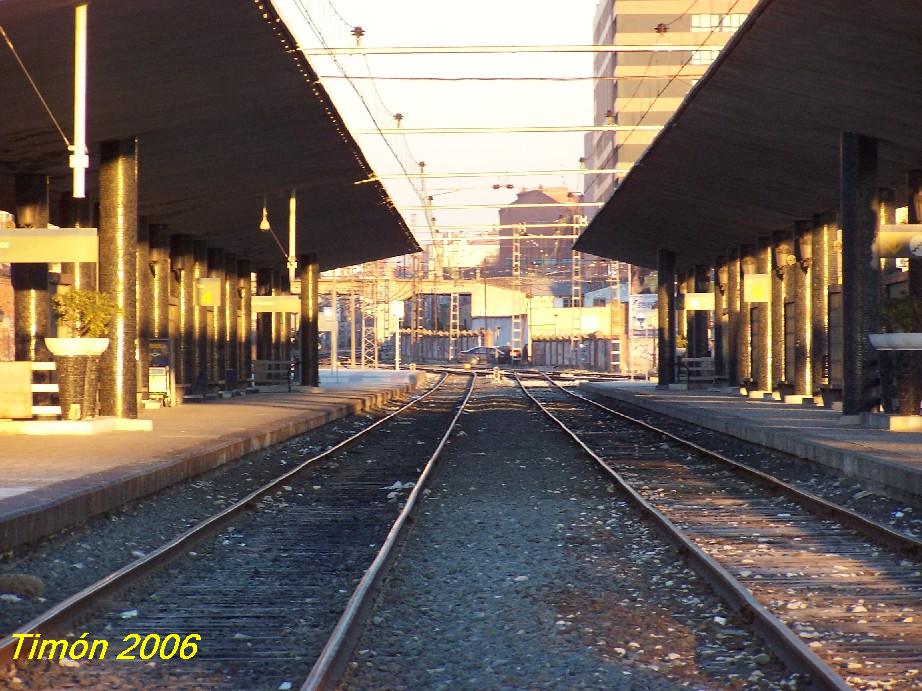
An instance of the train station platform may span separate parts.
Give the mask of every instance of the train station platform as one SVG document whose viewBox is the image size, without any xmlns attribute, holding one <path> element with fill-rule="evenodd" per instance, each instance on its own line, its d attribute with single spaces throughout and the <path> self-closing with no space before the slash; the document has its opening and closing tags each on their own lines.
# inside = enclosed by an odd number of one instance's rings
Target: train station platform
<svg viewBox="0 0 922 691">
<path fill-rule="evenodd" d="M 659 390 L 650 382 L 581 382 L 580 389 L 608 397 L 777 450 L 833 468 L 848 476 L 861 480 L 867 486 L 894 497 L 918 504 L 922 501 L 922 432 L 899 432 L 865 428 L 844 424 L 842 413 L 825 408 L 790 404 L 774 401 L 745 399 L 735 392 L 707 390 L 672 391 Z"/>
<path fill-rule="evenodd" d="M 321 371 L 321 387 L 314 389 L 296 387 L 291 393 L 260 393 L 226 400 L 141 411 L 141 417 L 153 420 L 153 432 L 114 432 L 93 436 L 5 436 L 0 447 L 0 551 L 35 540 L 183 480 L 336 420 L 377 406 L 424 383 L 425 373 L 343 370 L 337 372 Z"/>
</svg>

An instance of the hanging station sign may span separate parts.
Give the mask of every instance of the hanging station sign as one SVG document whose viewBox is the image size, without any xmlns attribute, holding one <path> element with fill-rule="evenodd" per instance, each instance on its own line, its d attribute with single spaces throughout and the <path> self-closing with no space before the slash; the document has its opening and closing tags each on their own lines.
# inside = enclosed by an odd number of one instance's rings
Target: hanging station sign
<svg viewBox="0 0 922 691">
<path fill-rule="evenodd" d="M 899 224 L 895 225 L 880 225 L 876 247 L 878 256 L 882 258 L 922 258 L 922 224 Z"/>
<path fill-rule="evenodd" d="M 771 274 L 745 274 L 743 280 L 743 298 L 745 302 L 754 303 L 768 303 L 770 299 L 771 289 Z"/>
<path fill-rule="evenodd" d="M 220 278 L 198 278 L 196 281 L 196 304 L 201 307 L 216 307 L 222 305 L 222 282 Z"/>
<path fill-rule="evenodd" d="M 252 296 L 252 311 L 255 313 L 300 313 L 300 296 L 296 295 L 270 295 L 266 296 Z"/>
<path fill-rule="evenodd" d="M 15 229 L 0 230 L 0 263 L 58 263 L 67 262 L 94 263 L 98 262 L 98 245 L 97 228 L 19 228 Z"/>
<path fill-rule="evenodd" d="M 688 311 L 713 311 L 715 308 L 715 298 L 714 293 L 706 292 L 700 293 L 688 293 L 684 294 L 684 307 L 679 308 Z"/>
</svg>

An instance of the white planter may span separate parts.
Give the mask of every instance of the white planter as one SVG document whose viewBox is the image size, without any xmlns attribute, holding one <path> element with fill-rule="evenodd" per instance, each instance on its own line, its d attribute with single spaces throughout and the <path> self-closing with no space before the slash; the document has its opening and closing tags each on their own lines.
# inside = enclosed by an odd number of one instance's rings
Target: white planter
<svg viewBox="0 0 922 691">
<path fill-rule="evenodd" d="M 903 351 L 922 350 L 922 333 L 880 333 L 878 334 L 869 334 L 869 338 L 873 347 L 878 350 L 892 350 Z"/>
<path fill-rule="evenodd" d="M 52 354 L 59 357 L 78 356 L 97 356 L 103 353 L 107 348 L 109 344 L 109 338 L 44 338 L 45 345 Z"/>
</svg>

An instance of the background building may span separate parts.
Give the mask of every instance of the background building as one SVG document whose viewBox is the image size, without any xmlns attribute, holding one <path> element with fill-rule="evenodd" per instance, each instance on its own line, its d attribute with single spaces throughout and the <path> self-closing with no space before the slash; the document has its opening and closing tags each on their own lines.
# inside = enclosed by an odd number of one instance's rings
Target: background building
<svg viewBox="0 0 922 691">
<path fill-rule="evenodd" d="M 601 45 L 679 45 L 702 46 L 695 51 L 624 53 L 598 53 L 595 58 L 594 124 L 661 125 L 666 123 L 694 84 L 704 73 L 755 5 L 757 0 L 699 0 L 693 3 L 683 0 L 600 0 L 595 18 L 594 43 Z M 587 167 L 629 169 L 653 140 L 657 131 L 627 131 L 621 132 L 592 132 L 585 136 L 585 157 Z M 625 174 L 618 173 L 590 175 L 586 178 L 585 200 L 606 202 Z"/>
</svg>

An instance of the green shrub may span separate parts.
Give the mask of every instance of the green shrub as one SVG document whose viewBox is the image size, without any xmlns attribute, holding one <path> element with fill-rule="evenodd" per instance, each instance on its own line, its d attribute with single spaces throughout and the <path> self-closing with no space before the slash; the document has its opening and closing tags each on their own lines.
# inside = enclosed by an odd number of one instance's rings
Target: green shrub
<svg viewBox="0 0 922 691">
<path fill-rule="evenodd" d="M 117 307 L 109 295 L 93 290 L 81 290 L 77 289 L 54 297 L 55 310 L 60 320 L 76 337 L 101 338 L 108 336 L 108 327 L 117 312 Z"/>
<path fill-rule="evenodd" d="M 922 299 L 914 298 L 909 296 L 894 298 L 884 298 L 881 303 L 881 325 L 885 332 L 894 333 L 909 333 L 922 332 Z"/>
</svg>

